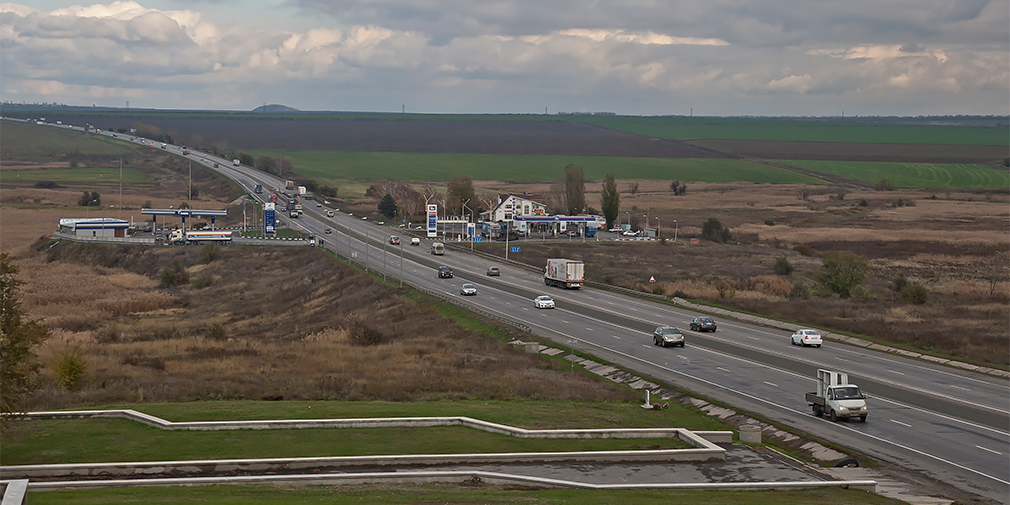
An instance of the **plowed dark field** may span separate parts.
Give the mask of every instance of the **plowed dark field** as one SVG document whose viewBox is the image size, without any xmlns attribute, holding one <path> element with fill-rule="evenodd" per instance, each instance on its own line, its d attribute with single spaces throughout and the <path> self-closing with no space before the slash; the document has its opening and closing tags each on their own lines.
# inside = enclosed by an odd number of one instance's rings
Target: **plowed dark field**
<svg viewBox="0 0 1010 505">
<path fill-rule="evenodd" d="M 241 149 L 315 151 L 544 155 L 688 158 L 724 158 L 728 155 L 672 139 L 658 139 L 606 129 L 592 125 L 562 121 L 469 121 L 361 120 L 207 119 L 139 117 L 95 118 L 87 116 L 51 115 L 67 124 L 83 124 L 87 121 L 96 121 L 99 128 L 130 128 L 135 121 L 155 125 L 165 133 L 185 139 L 202 138 L 198 145 L 217 144 Z"/>
</svg>

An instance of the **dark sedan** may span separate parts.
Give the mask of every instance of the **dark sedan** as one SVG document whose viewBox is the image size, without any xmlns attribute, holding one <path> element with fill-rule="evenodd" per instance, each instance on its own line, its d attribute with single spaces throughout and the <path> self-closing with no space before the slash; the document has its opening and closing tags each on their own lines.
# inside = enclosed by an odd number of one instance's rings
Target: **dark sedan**
<svg viewBox="0 0 1010 505">
<path fill-rule="evenodd" d="M 696 317 L 690 324 L 690 329 L 693 331 L 708 331 L 715 332 L 717 328 L 717 323 L 710 317 Z"/>
</svg>

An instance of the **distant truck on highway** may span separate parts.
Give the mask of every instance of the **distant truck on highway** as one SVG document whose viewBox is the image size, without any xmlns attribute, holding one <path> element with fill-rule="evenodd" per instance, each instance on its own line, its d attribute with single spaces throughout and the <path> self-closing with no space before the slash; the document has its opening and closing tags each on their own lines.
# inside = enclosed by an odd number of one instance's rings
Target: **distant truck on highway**
<svg viewBox="0 0 1010 505">
<path fill-rule="evenodd" d="M 548 259 L 544 274 L 544 281 L 546 286 L 557 286 L 570 289 L 581 288 L 584 283 L 584 263 L 580 260 L 558 259 Z"/>
<path fill-rule="evenodd" d="M 188 243 L 197 244 L 205 242 L 226 243 L 232 241 L 232 231 L 185 231 L 177 229 L 172 232 L 169 238 L 169 243 Z"/>
<path fill-rule="evenodd" d="M 857 385 L 848 383 L 847 374 L 823 369 L 817 369 L 817 391 L 805 393 L 805 399 L 812 408 L 814 414 L 819 417 L 827 413 L 832 422 L 841 418 L 859 417 L 865 423 L 868 413 L 866 402 L 866 395 L 862 393 Z"/>
<path fill-rule="evenodd" d="M 239 159 L 233 159 L 233 166 L 235 166 L 237 167 L 241 165 L 241 163 Z"/>
<path fill-rule="evenodd" d="M 433 255 L 445 255 L 445 248 L 443 242 L 434 242 L 431 244 L 430 253 Z"/>
</svg>

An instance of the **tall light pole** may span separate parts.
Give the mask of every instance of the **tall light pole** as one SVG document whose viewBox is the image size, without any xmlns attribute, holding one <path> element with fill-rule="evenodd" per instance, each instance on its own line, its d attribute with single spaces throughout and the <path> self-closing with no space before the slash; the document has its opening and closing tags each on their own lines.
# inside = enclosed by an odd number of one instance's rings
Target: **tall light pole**
<svg viewBox="0 0 1010 505">
<path fill-rule="evenodd" d="M 628 224 L 630 230 L 630 211 L 625 211 L 628 217 Z"/>
<path fill-rule="evenodd" d="M 399 245 L 400 253 L 400 288 L 402 288 L 403 284 L 403 247 L 402 240 Z"/>
<path fill-rule="evenodd" d="M 467 200 L 461 203 L 462 207 L 464 211 L 464 216 L 466 210 L 469 210 L 466 205 L 470 200 L 471 199 L 467 199 Z M 470 240 L 471 250 L 473 250 L 473 238 L 474 237 L 470 236 Z M 469 216 L 467 219 L 467 231 L 469 230 L 469 226 L 470 218 Z M 472 217 L 472 213 L 471 211 L 471 215 Z"/>
<path fill-rule="evenodd" d="M 674 219 L 675 226 L 676 224 L 675 232 L 675 236 L 674 243 L 676 243 L 679 230 L 679 224 L 676 219 L 675 221 Z"/>
<path fill-rule="evenodd" d="M 660 217 L 657 216 L 657 224 L 658 222 L 657 229 L 657 237 L 661 235 L 661 221 Z"/>
<path fill-rule="evenodd" d="M 383 277 L 385 283 L 386 277 L 386 251 L 388 240 L 386 240 L 385 242 L 384 240 L 383 253 Z"/>
</svg>

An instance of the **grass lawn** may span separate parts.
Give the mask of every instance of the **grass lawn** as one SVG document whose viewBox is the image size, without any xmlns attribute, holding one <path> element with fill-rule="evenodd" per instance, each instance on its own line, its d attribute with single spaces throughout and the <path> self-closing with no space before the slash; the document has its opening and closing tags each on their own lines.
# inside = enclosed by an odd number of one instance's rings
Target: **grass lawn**
<svg viewBox="0 0 1010 505">
<path fill-rule="evenodd" d="M 215 503 L 220 505 L 293 504 L 322 504 L 345 505 L 366 503 L 382 505 L 423 504 L 487 504 L 526 503 L 542 505 L 609 505 L 614 504 L 637 505 L 664 505 L 689 502 L 693 505 L 793 505 L 816 503 L 830 503 L 836 505 L 899 505 L 903 502 L 864 491 L 834 488 L 782 491 L 747 491 L 583 490 L 520 488 L 513 486 L 430 484 L 391 484 L 385 485 L 312 486 L 261 486 L 223 485 L 196 487 L 120 488 L 70 491 L 30 492 L 28 501 L 34 505 L 96 505 L 110 503 L 140 503 L 151 505 Z"/>
<path fill-rule="evenodd" d="M 990 168 L 984 165 L 976 164 L 903 163 L 899 162 L 816 161 L 807 160 L 781 160 L 782 162 L 821 172 L 833 174 L 869 182 L 876 183 L 887 177 L 895 187 L 960 188 L 1007 188 L 1010 184 L 1010 172 Z"/>
<path fill-rule="evenodd" d="M 54 181 L 65 187 L 85 186 L 91 188 L 97 183 L 107 185 L 118 185 L 120 180 L 120 169 L 116 167 L 81 167 L 71 169 L 18 170 L 4 177 L 4 186 L 30 186 L 39 181 Z M 122 184 L 137 184 L 150 183 L 151 181 L 146 175 L 137 170 L 125 167 L 122 171 Z"/>
<path fill-rule="evenodd" d="M 4 465 L 62 463 L 276 457 L 344 456 L 390 454 L 635 450 L 657 445 L 663 448 L 689 447 L 677 439 L 584 440 L 580 439 L 520 439 L 462 427 L 342 429 L 244 430 L 211 432 L 162 430 L 124 419 L 37 420 L 19 424 L 16 433 L 4 439 L 0 462 Z M 695 410 L 673 403 L 664 411 L 649 411 L 632 404 L 518 401 L 451 401 L 404 403 L 386 402 L 295 402 L 225 401 L 111 406 L 107 408 L 131 408 L 172 421 L 196 421 L 392 417 L 464 416 L 527 428 L 638 428 L 683 427 L 698 430 L 727 430 L 725 426 Z"/>
<path fill-rule="evenodd" d="M 5 158 L 22 159 L 41 159 L 46 160 L 65 159 L 67 154 L 77 152 L 81 154 L 122 156 L 132 158 L 138 154 L 140 148 L 126 141 L 118 141 L 93 134 L 61 128 L 29 124 L 13 121 L 2 121 L 4 141 L 3 154 Z"/>
<path fill-rule="evenodd" d="M 989 145 L 1010 145 L 1007 127 L 994 128 L 959 126 L 855 122 L 756 119 L 740 118 L 682 118 L 611 116 L 573 116 L 568 120 L 583 122 L 630 133 L 663 138 L 689 138 L 786 141 L 916 144 Z"/>
<path fill-rule="evenodd" d="M 249 151 L 254 157 L 265 156 L 276 158 L 290 156 L 297 172 L 308 177 L 325 180 L 346 179 L 382 179 L 446 181 L 459 174 L 469 175 L 473 180 L 545 181 L 560 180 L 565 166 L 573 162 L 584 167 L 587 180 L 601 180 L 609 173 L 614 173 L 618 179 L 651 179 L 708 182 L 802 183 L 819 184 L 825 181 L 781 169 L 735 159 L 653 158 L 633 158 L 574 156 L 525 156 L 503 155 L 377 153 L 305 151 Z"/>
</svg>

